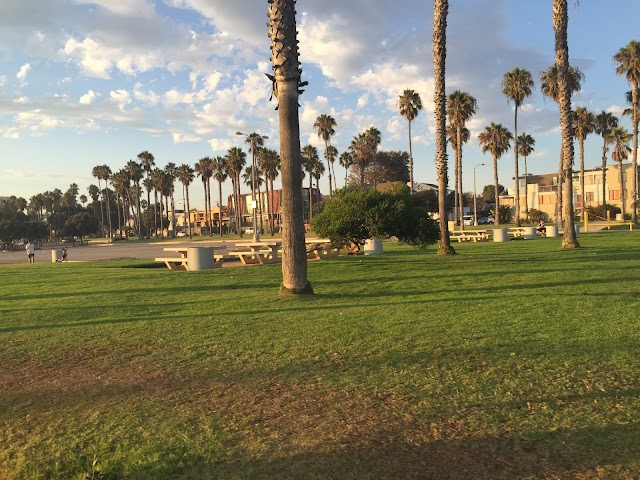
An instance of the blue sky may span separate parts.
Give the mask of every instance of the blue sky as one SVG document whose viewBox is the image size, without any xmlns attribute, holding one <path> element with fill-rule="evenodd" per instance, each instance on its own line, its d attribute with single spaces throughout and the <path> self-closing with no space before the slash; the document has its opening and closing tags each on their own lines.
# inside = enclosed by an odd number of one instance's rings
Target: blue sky
<svg viewBox="0 0 640 480">
<path fill-rule="evenodd" d="M 30 196 L 56 187 L 64 191 L 75 181 L 83 194 L 95 179 L 90 176 L 93 165 L 108 164 L 114 172 L 144 149 L 153 153 L 160 168 L 169 162 L 194 164 L 202 156 L 222 155 L 232 146 L 243 146 L 235 131 L 256 132 L 269 136 L 268 147 L 278 147 L 277 115 L 269 101 L 270 87 L 263 74 L 270 71 L 265 0 L 25 0 L 0 2 L 0 149 L 0 196 Z M 432 3 L 421 0 L 397 0 L 390 6 L 385 0 L 299 0 L 297 9 L 304 77 L 311 84 L 301 99 L 301 145 L 311 143 L 323 149 L 311 125 L 319 114 L 330 113 L 338 123 L 334 145 L 343 152 L 353 137 L 374 124 L 382 133 L 382 149 L 407 149 L 406 121 L 397 113 L 397 97 L 408 87 L 420 92 L 425 107 L 414 124 L 415 181 L 435 183 L 432 100 Z M 492 120 L 513 129 L 513 109 L 501 92 L 500 83 L 505 72 L 519 66 L 533 72 L 535 80 L 554 60 L 551 0 L 451 0 L 449 18 L 447 70 L 447 90 L 462 89 L 477 98 L 480 112 L 468 123 L 473 135 L 463 152 L 465 190 L 472 190 L 472 168 L 479 163 L 477 188 L 492 182 L 491 159 L 480 152 L 476 136 Z M 574 105 L 582 105 L 594 111 L 607 110 L 619 114 L 625 106 L 624 93 L 630 88 L 624 78 L 616 76 L 612 56 L 632 39 L 637 39 L 640 4 L 637 0 L 582 0 L 577 7 L 570 6 L 570 61 L 586 74 L 582 90 L 573 97 Z M 536 151 L 529 161 L 529 173 L 547 173 L 557 168 L 559 141 L 557 104 L 542 98 L 537 80 L 534 95 L 527 99 L 519 118 L 519 129 L 536 137 Z M 601 140 L 593 135 L 586 142 L 586 167 L 599 165 Z M 512 186 L 513 160 L 510 152 L 499 161 L 500 184 Z M 192 189 L 193 205 L 203 207 L 199 181 Z M 336 165 L 341 187 L 344 172 Z M 621 122 L 630 129 L 628 118 Z"/>
</svg>

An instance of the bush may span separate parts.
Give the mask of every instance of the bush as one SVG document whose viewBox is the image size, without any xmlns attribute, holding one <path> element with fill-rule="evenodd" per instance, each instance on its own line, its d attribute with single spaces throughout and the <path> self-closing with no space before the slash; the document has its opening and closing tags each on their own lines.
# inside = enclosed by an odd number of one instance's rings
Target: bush
<svg viewBox="0 0 640 480">
<path fill-rule="evenodd" d="M 403 185 L 389 192 L 380 192 L 370 189 L 355 188 L 340 190 L 326 202 L 321 212 L 312 219 L 312 228 L 320 236 L 329 238 L 334 244 L 351 245 L 358 251 L 367 239 L 375 237 L 382 238 L 397 237 L 399 241 L 422 248 L 435 243 L 439 236 L 439 229 L 436 222 L 427 217 L 426 210 L 416 205 L 410 195 L 407 187 Z"/>
<path fill-rule="evenodd" d="M 587 211 L 589 216 L 589 220 L 593 221 L 594 220 L 606 220 L 606 213 L 603 217 L 603 211 L 601 205 L 597 206 L 591 206 L 587 207 Z M 606 204 L 606 209 L 610 214 L 610 219 L 615 219 L 617 214 L 621 213 L 621 208 L 614 206 L 615 205 Z"/>
<path fill-rule="evenodd" d="M 547 222 L 548 220 L 548 215 L 544 212 L 541 211 L 537 209 L 530 209 L 528 215 L 530 221 L 534 223 L 537 223 L 541 221 Z"/>
<path fill-rule="evenodd" d="M 499 223 L 504 224 L 511 223 L 512 215 L 512 207 L 505 205 L 500 205 L 498 210 L 500 215 L 496 218 L 499 218 Z M 496 219 L 495 209 L 494 207 L 491 211 L 492 216 Z"/>
</svg>

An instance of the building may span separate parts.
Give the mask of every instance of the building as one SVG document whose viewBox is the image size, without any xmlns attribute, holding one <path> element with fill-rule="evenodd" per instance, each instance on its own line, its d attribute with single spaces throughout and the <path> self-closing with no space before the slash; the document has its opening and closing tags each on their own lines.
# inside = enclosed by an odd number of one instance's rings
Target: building
<svg viewBox="0 0 640 480">
<path fill-rule="evenodd" d="M 558 204 L 557 192 L 558 173 L 539 175 L 528 175 L 526 181 L 528 192 L 528 208 L 542 211 L 552 219 L 556 217 Z M 623 179 L 621 188 L 619 167 L 615 165 L 608 166 L 606 170 L 606 179 L 604 192 L 606 203 L 621 208 L 624 198 L 625 212 L 630 212 L 633 201 L 632 197 L 633 187 L 633 167 L 631 163 L 622 164 L 622 171 Z M 573 171 L 573 200 L 575 212 L 581 212 L 584 208 L 601 206 L 603 202 L 603 177 L 601 167 L 584 171 L 584 192 L 581 191 L 579 171 Z M 506 193 L 500 196 L 500 205 L 515 206 L 515 189 L 511 188 Z M 519 181 L 521 217 L 525 212 L 525 177 L 520 177 Z"/>
</svg>

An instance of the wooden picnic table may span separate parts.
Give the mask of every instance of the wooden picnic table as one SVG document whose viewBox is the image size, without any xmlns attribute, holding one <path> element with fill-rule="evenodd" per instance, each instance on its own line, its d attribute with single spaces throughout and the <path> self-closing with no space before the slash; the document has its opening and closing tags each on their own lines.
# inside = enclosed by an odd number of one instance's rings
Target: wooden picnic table
<svg viewBox="0 0 640 480">
<path fill-rule="evenodd" d="M 257 242 L 243 242 L 235 244 L 236 247 L 241 248 L 247 248 L 244 250 L 233 252 L 229 252 L 228 255 L 238 257 L 244 265 L 266 264 L 275 263 L 281 260 L 280 256 L 278 254 L 278 250 L 282 243 L 281 241 L 261 241 Z"/>
<path fill-rule="evenodd" d="M 459 240 L 457 242 L 470 241 L 475 242 L 489 240 L 490 231 L 486 230 L 465 230 L 463 231 L 454 231 L 450 232 L 450 238 Z"/>
<path fill-rule="evenodd" d="M 338 247 L 334 247 L 331 240 L 326 238 L 313 238 L 305 240 L 307 255 L 307 259 L 321 259 L 334 258 L 339 256 L 340 248 Z"/>
<path fill-rule="evenodd" d="M 167 257 L 155 258 L 155 261 L 164 262 L 167 267 L 172 270 L 188 270 L 188 249 L 194 247 L 181 247 L 164 247 L 162 251 L 178 253 L 180 257 Z M 223 255 L 214 255 L 215 262 L 214 266 L 215 268 L 220 267 L 223 261 Z M 207 247 L 215 250 L 217 247 Z"/>
</svg>

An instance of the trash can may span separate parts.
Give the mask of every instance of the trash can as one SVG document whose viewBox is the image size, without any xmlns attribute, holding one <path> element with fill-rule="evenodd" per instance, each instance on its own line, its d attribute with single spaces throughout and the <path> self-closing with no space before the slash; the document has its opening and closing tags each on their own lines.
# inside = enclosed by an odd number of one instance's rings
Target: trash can
<svg viewBox="0 0 640 480">
<path fill-rule="evenodd" d="M 51 252 L 51 259 L 52 263 L 54 263 L 58 261 L 58 259 L 62 257 L 62 251 L 57 249 L 53 249 Z"/>
<path fill-rule="evenodd" d="M 188 247 L 187 250 L 188 271 L 199 271 L 213 269 L 215 265 L 214 251 L 213 247 Z"/>
<path fill-rule="evenodd" d="M 536 227 L 524 227 L 525 232 L 524 235 L 524 239 L 535 239 L 537 238 L 537 234 Z"/>
<path fill-rule="evenodd" d="M 381 239 L 374 238 L 376 239 L 366 239 L 364 247 L 364 254 L 368 255 L 383 254 L 383 244 Z"/>
<path fill-rule="evenodd" d="M 546 237 L 553 238 L 557 238 L 558 236 L 558 227 L 555 225 L 549 225 L 551 226 L 546 226 Z"/>
<path fill-rule="evenodd" d="M 507 229 L 503 228 L 496 228 L 498 229 L 493 229 L 493 241 L 496 242 L 500 243 L 507 242 L 508 240 Z"/>
</svg>

